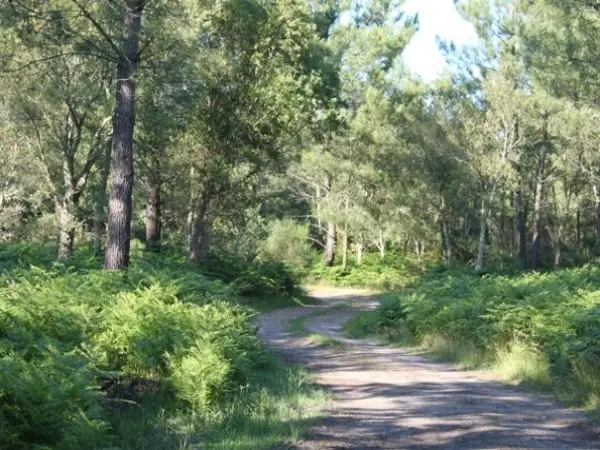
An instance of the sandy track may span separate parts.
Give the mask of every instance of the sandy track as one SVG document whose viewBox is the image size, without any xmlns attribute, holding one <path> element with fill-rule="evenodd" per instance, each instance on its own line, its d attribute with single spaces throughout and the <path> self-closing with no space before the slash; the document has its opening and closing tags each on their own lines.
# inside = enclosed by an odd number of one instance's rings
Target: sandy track
<svg viewBox="0 0 600 450">
<path fill-rule="evenodd" d="M 293 449 L 576 449 L 600 449 L 600 430 L 584 415 L 565 409 L 547 398 L 508 387 L 493 381 L 483 373 L 459 371 L 452 365 L 434 362 L 400 349 L 383 347 L 370 342 L 345 339 L 340 333 L 341 325 L 358 310 L 376 307 L 375 299 L 354 291 L 341 290 L 312 294 L 324 301 L 321 306 L 280 310 L 261 316 L 259 334 L 267 345 L 306 365 L 317 376 L 317 382 L 333 394 L 333 400 L 324 413 L 324 419 L 309 430 L 304 440 L 288 448 Z M 345 343 L 343 348 L 326 348 L 309 344 L 305 338 L 292 335 L 288 330 L 289 320 L 307 316 L 306 329 L 327 335 Z M 342 310 L 328 308 L 350 302 L 351 306 Z"/>
</svg>

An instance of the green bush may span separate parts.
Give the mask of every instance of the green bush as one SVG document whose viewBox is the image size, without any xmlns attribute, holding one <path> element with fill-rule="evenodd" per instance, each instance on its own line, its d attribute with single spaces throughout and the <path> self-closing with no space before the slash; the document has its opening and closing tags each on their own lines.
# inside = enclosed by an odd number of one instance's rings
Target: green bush
<svg viewBox="0 0 600 450">
<path fill-rule="evenodd" d="M 119 440 L 112 435 L 120 432 L 123 417 L 136 417 L 135 409 L 130 411 L 130 403 L 150 402 L 140 408 L 152 410 L 155 399 L 161 410 L 189 411 L 204 420 L 238 399 L 239 394 L 262 364 L 264 357 L 252 319 L 254 313 L 236 296 L 240 291 L 240 276 L 257 276 L 252 285 L 253 292 L 267 295 L 294 291 L 297 281 L 282 264 L 264 261 L 255 266 L 231 270 L 233 284 L 208 278 L 178 255 L 143 255 L 137 250 L 128 273 L 106 272 L 99 269 L 100 262 L 84 250 L 66 264 L 52 263 L 55 248 L 20 245 L 0 246 L 0 354 L 0 448 L 42 448 L 75 449 L 107 446 Z M 35 261 L 45 268 L 31 266 Z"/>
<path fill-rule="evenodd" d="M 223 253 L 211 254 L 207 267 L 207 275 L 229 284 L 230 293 L 235 296 L 256 297 L 266 297 L 274 295 L 293 295 L 299 291 L 300 275 L 283 262 L 259 258 L 249 261 L 231 254 Z"/>
<path fill-rule="evenodd" d="M 275 220 L 268 224 L 268 234 L 267 238 L 262 245 L 261 254 L 261 259 L 283 262 L 296 269 L 301 271 L 313 264 L 315 257 L 315 253 L 310 246 L 309 237 L 309 223 L 301 224 L 291 219 L 284 219 L 282 220 Z"/>
<path fill-rule="evenodd" d="M 332 267 L 326 267 L 321 261 L 311 268 L 306 276 L 309 282 L 327 283 L 339 286 L 347 286 L 386 289 L 400 289 L 414 282 L 421 271 L 419 265 L 409 257 L 404 257 L 391 253 L 382 259 L 379 254 L 369 253 L 364 256 L 362 264 L 357 266 L 353 256 L 349 258 L 349 263 L 346 270 L 339 264 Z"/>
<path fill-rule="evenodd" d="M 292 295 L 296 293 L 299 289 L 299 280 L 283 263 L 270 261 L 257 261 L 230 284 L 236 295 L 255 297 L 277 295 L 277 294 Z"/>
</svg>

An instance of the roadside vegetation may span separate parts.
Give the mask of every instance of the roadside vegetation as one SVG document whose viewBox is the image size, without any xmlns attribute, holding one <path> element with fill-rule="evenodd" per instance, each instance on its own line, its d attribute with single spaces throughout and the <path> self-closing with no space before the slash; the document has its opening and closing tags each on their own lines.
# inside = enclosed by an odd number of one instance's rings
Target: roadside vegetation
<svg viewBox="0 0 600 450">
<path fill-rule="evenodd" d="M 483 368 L 491 370 L 507 382 L 522 383 L 553 393 L 568 404 L 600 412 L 600 377 L 597 370 L 600 354 L 598 343 L 600 300 L 600 270 L 595 264 L 582 267 L 544 273 L 534 273 L 515 276 L 491 275 L 480 276 L 460 270 L 437 271 L 427 274 L 404 290 L 384 294 L 377 311 L 361 313 L 346 324 L 347 331 L 354 337 L 375 337 L 402 345 L 420 347 L 436 358 L 456 362 L 463 368 Z"/>
<path fill-rule="evenodd" d="M 273 298 L 277 308 L 296 304 L 292 296 L 301 294 L 291 274 L 273 264 L 252 266 L 251 271 L 231 272 L 219 278 L 201 273 L 177 254 L 146 255 L 135 250 L 128 273 L 101 271 L 101 262 L 85 249 L 76 253 L 73 259 L 64 263 L 53 263 L 54 246 L 9 245 L 0 247 L 0 416 L 0 447 L 8 449 L 49 448 L 79 449 L 116 447 L 126 449 L 261 448 L 296 439 L 310 418 L 318 413 L 318 402 L 324 398 L 303 369 L 278 362 L 258 341 L 253 320 L 259 309 L 275 307 L 267 303 Z"/>
</svg>

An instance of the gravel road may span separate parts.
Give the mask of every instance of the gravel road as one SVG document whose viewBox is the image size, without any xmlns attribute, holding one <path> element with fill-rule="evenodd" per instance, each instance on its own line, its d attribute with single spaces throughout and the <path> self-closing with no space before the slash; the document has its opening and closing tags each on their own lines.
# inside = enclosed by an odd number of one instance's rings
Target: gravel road
<svg viewBox="0 0 600 450">
<path fill-rule="evenodd" d="M 412 449 L 600 449 L 600 429 L 584 415 L 562 407 L 548 398 L 503 385 L 491 379 L 490 375 L 479 372 L 461 371 L 452 365 L 435 362 L 401 349 L 382 346 L 372 342 L 343 338 L 341 325 L 357 311 L 376 307 L 376 299 L 354 290 L 330 290 L 311 294 L 323 301 L 319 306 L 278 310 L 261 317 L 259 335 L 268 346 L 307 366 L 315 375 L 318 383 L 332 393 L 332 400 L 323 413 L 323 419 L 309 430 L 303 440 L 285 449 Z M 315 345 L 289 332 L 289 320 L 306 316 L 305 326 L 308 330 L 329 336 L 346 344 L 331 348 Z M 330 308 L 347 303 L 347 308 Z"/>
</svg>

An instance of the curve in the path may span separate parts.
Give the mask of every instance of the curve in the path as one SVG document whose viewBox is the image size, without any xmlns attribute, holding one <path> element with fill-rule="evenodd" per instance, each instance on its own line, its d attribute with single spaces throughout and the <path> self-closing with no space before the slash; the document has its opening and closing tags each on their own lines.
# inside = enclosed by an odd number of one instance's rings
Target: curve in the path
<svg viewBox="0 0 600 450">
<path fill-rule="evenodd" d="M 321 306 L 280 310 L 260 317 L 260 337 L 271 347 L 306 365 L 317 376 L 317 382 L 333 394 L 333 399 L 320 423 L 309 430 L 305 439 L 289 448 L 306 449 L 445 449 L 600 449 L 600 431 L 586 416 L 559 406 L 545 397 L 520 391 L 493 381 L 481 373 L 460 371 L 451 365 L 434 362 L 401 349 L 384 347 L 371 342 L 346 339 L 341 336 L 341 325 L 359 309 L 375 307 L 376 303 L 373 298 L 352 292 L 341 291 L 314 295 L 324 300 Z M 305 339 L 289 332 L 289 320 L 307 316 L 305 323 L 307 329 L 344 341 L 345 346 L 332 348 L 312 345 Z M 351 301 L 345 310 L 328 308 Z"/>
</svg>

